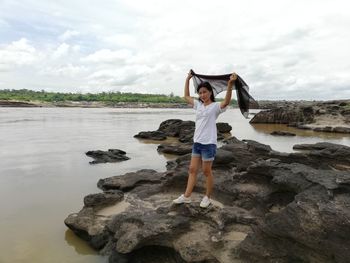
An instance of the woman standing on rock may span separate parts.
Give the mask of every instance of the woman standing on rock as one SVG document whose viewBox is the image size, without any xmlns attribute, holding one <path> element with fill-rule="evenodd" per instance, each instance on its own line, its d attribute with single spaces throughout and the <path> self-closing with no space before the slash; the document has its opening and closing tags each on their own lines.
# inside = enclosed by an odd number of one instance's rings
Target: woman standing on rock
<svg viewBox="0 0 350 263">
<path fill-rule="evenodd" d="M 184 99 L 195 109 L 196 113 L 195 131 L 193 139 L 194 143 L 192 149 L 192 154 L 187 185 L 185 193 L 172 201 L 177 204 L 190 203 L 191 201 L 190 197 L 196 182 L 197 174 L 201 164 L 203 173 L 206 177 L 206 194 L 203 198 L 199 206 L 205 208 L 211 204 L 211 197 L 213 186 L 212 164 L 216 153 L 217 135 L 216 120 L 219 115 L 220 114 L 225 111 L 231 100 L 233 84 L 237 78 L 235 72 L 231 75 L 227 85 L 227 90 L 225 98 L 221 103 L 215 101 L 212 87 L 209 82 L 203 82 L 198 85 L 197 90 L 199 96 L 198 100 L 191 97 L 189 90 L 189 83 L 193 75 L 189 72 L 185 82 L 184 95 Z"/>
</svg>

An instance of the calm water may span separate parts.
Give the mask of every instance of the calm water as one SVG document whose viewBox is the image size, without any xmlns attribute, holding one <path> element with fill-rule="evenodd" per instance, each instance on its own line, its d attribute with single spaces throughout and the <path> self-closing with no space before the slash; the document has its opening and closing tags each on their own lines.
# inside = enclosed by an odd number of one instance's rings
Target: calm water
<svg viewBox="0 0 350 263">
<path fill-rule="evenodd" d="M 166 158 L 156 152 L 158 143 L 143 142 L 132 137 L 140 131 L 156 130 L 161 121 L 172 118 L 187 120 L 193 120 L 192 109 L 95 109 L 73 108 L 0 108 L 0 231 L 0 263 L 34 262 L 39 263 L 53 262 L 78 263 L 107 262 L 107 258 L 100 256 L 66 228 L 63 222 L 68 214 L 79 211 L 82 207 L 82 200 L 85 195 L 99 191 L 96 186 L 98 179 L 146 168 L 150 168 L 160 171 L 165 170 Z M 325 141 L 343 144 L 350 146 L 350 136 L 298 130 L 281 125 L 250 125 L 248 121 L 242 117 L 238 110 L 229 110 L 220 116 L 218 121 L 227 122 L 233 127 L 232 135 L 240 139 L 251 139 L 270 145 L 274 150 L 292 152 L 292 146 L 297 143 L 310 143 Z M 83 154 L 89 150 L 106 150 L 110 148 L 118 148 L 126 151 L 131 160 L 119 163 L 90 165 L 91 159 Z M 283 130 L 298 133 L 296 137 L 276 137 L 268 134 L 274 130 Z"/>
</svg>

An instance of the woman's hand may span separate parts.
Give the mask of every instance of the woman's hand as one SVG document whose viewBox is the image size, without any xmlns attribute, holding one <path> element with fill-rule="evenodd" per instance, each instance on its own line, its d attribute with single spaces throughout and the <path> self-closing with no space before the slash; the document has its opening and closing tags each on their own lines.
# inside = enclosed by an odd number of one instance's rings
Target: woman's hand
<svg viewBox="0 0 350 263">
<path fill-rule="evenodd" d="M 229 81 L 228 81 L 231 86 L 237 79 L 237 74 L 235 73 L 233 73 L 230 77 Z"/>
<path fill-rule="evenodd" d="M 187 78 L 185 79 L 189 80 L 194 76 L 190 73 L 192 72 L 188 72 Z"/>
</svg>

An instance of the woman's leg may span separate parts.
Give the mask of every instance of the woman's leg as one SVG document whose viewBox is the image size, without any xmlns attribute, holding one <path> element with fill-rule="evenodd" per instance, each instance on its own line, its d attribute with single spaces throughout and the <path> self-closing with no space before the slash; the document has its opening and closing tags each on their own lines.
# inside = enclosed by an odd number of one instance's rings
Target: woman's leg
<svg viewBox="0 0 350 263">
<path fill-rule="evenodd" d="M 201 161 L 201 157 L 199 156 L 193 156 L 192 155 L 189 169 L 189 173 L 188 180 L 186 190 L 184 195 L 185 197 L 189 197 L 191 194 L 196 183 L 197 176 L 198 170 L 200 166 Z"/>
<path fill-rule="evenodd" d="M 206 195 L 209 199 L 211 196 L 214 182 L 212 172 L 212 165 L 213 161 L 203 161 L 202 164 L 202 169 L 203 173 L 206 177 Z"/>
</svg>

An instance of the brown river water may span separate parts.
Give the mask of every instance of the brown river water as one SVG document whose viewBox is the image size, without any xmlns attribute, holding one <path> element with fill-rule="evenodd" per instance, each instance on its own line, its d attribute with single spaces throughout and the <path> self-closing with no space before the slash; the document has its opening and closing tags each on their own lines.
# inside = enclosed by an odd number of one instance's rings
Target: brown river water
<svg viewBox="0 0 350 263">
<path fill-rule="evenodd" d="M 107 258 L 100 256 L 83 241 L 76 237 L 64 224 L 64 219 L 71 213 L 79 211 L 83 205 L 83 196 L 100 191 L 96 186 L 98 179 L 146 168 L 164 171 L 167 159 L 175 157 L 158 154 L 157 150 L 158 142 L 141 141 L 132 137 L 139 132 L 156 130 L 162 121 L 173 118 L 185 120 L 194 120 L 193 110 L 189 109 L 116 109 L 104 108 L 100 109 L 78 108 L 0 108 L 0 263 L 20 263 L 24 262 L 47 263 L 68 263 L 73 262 L 96 263 L 108 262 Z M 333 142 L 350 146 L 350 135 L 315 132 L 290 128 L 283 125 L 250 125 L 248 120 L 244 119 L 238 110 L 230 109 L 219 117 L 218 122 L 228 122 L 233 128 L 231 134 L 240 139 L 252 139 L 269 145 L 276 151 L 293 152 L 292 145 L 299 143 Z M 91 159 L 84 154 L 89 150 L 106 150 L 110 148 L 123 149 L 131 159 L 127 161 L 118 163 L 90 165 Z M 268 134 L 276 130 L 290 131 L 298 135 L 293 137 L 279 137 Z"/>
</svg>

